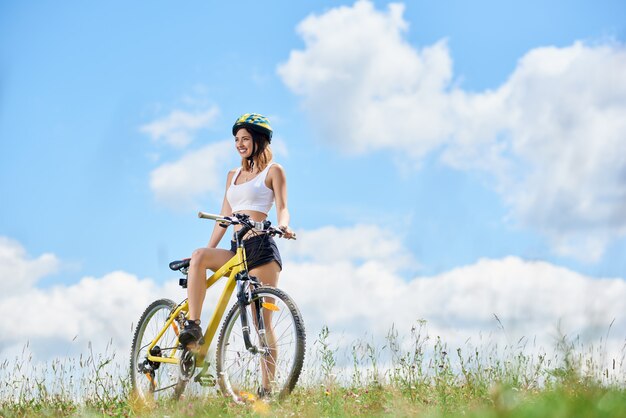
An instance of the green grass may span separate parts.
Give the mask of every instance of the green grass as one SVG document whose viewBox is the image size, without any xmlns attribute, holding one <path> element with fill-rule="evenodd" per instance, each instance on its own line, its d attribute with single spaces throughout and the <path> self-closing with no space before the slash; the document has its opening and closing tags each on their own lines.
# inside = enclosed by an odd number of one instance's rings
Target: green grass
<svg viewBox="0 0 626 418">
<path fill-rule="evenodd" d="M 520 417 L 626 417 L 626 391 L 616 388 L 590 387 L 584 386 L 574 388 L 558 387 L 544 390 L 524 391 L 504 386 L 495 386 L 484 396 L 477 397 L 461 387 L 447 387 L 448 397 L 442 399 L 437 392 L 424 388 L 410 395 L 392 386 L 364 387 L 352 389 L 341 387 L 329 389 L 298 388 L 287 400 L 280 404 L 252 403 L 248 405 L 239 405 L 219 396 L 184 400 L 162 404 L 155 411 L 135 407 L 126 401 L 100 405 L 89 402 L 83 405 L 66 402 L 49 400 L 42 403 L 28 403 L 3 406 L 0 413 L 3 417 L 24 416 L 116 416 L 175 417 L 202 416 L 220 417 L 291 416 L 318 417 L 351 417 L 355 416 L 370 417 L 383 416 L 406 417 Z"/>
<path fill-rule="evenodd" d="M 177 402 L 165 402 L 152 409 L 133 401 L 129 394 L 128 374 L 114 354 L 106 352 L 95 356 L 90 350 L 88 355 L 33 366 L 26 346 L 21 358 L 0 362 L 0 417 L 45 416 L 109 416 L 176 417 L 201 416 L 230 417 L 234 416 L 371 417 L 385 416 L 408 417 L 626 417 L 626 381 L 623 349 L 618 358 L 607 358 L 604 346 L 584 346 L 577 340 L 559 339 L 551 355 L 531 346 L 523 339 L 516 344 L 500 347 L 494 342 L 475 347 L 467 343 L 463 347 L 450 348 L 439 338 L 431 339 L 425 332 L 424 323 L 418 323 L 405 338 L 400 338 L 394 327 L 389 331 L 386 342 L 382 346 L 363 340 L 354 342 L 346 353 L 341 353 L 331 341 L 330 331 L 325 327 L 309 349 L 305 371 L 296 390 L 283 403 L 252 402 L 246 405 L 237 405 L 213 390 L 200 397 L 189 396 Z"/>
</svg>

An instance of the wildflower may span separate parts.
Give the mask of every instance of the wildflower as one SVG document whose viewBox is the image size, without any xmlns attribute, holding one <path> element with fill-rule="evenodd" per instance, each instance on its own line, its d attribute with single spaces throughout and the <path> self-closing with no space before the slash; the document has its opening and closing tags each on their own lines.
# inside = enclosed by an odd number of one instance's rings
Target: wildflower
<svg viewBox="0 0 626 418">
<path fill-rule="evenodd" d="M 252 408 L 257 415 L 265 416 L 269 415 L 270 410 L 269 405 L 268 403 L 261 401 L 255 401 L 252 406 Z"/>
<path fill-rule="evenodd" d="M 240 394 L 241 399 L 245 402 L 253 402 L 257 399 L 256 398 L 253 394 L 247 392 L 241 391 Z"/>
</svg>

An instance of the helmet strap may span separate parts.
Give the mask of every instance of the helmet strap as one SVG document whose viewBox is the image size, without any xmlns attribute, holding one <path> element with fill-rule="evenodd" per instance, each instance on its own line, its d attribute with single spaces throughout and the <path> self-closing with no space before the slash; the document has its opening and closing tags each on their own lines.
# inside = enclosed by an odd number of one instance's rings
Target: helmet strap
<svg viewBox="0 0 626 418">
<path fill-rule="evenodd" d="M 253 136 L 253 150 L 250 156 L 250 157 L 247 158 L 249 164 L 249 168 L 251 172 L 253 171 L 254 167 L 254 158 L 256 155 L 258 146 L 257 148 L 257 144 L 256 141 L 254 138 L 254 134 Z"/>
</svg>

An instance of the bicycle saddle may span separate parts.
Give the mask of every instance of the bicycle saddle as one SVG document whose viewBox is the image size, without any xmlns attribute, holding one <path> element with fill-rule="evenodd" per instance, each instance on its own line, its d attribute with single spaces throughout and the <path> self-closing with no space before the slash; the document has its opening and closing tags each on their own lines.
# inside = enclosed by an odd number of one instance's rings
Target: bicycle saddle
<svg viewBox="0 0 626 418">
<path fill-rule="evenodd" d="M 187 259 L 173 261 L 169 264 L 169 268 L 174 271 L 180 270 L 181 268 L 185 268 L 189 267 L 190 262 L 191 258 L 185 258 Z"/>
</svg>

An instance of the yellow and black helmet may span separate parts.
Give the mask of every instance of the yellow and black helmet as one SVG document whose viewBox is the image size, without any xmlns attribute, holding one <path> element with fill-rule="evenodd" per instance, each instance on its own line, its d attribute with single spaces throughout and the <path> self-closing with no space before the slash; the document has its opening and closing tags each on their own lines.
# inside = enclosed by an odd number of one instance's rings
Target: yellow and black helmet
<svg viewBox="0 0 626 418">
<path fill-rule="evenodd" d="M 239 117 L 234 124 L 232 129 L 233 135 L 236 135 L 237 130 L 241 128 L 248 128 L 260 133 L 267 135 L 270 142 L 271 142 L 272 134 L 273 132 L 269 120 L 264 116 L 260 114 L 256 113 L 246 113 Z"/>
</svg>

